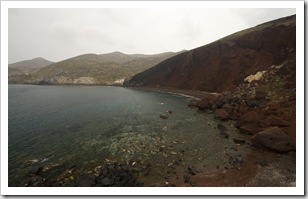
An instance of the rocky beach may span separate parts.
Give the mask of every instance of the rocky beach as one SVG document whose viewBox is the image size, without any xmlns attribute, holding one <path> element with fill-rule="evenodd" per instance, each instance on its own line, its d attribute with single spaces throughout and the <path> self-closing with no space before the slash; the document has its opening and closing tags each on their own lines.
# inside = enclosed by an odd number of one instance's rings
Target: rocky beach
<svg viewBox="0 0 308 199">
<path fill-rule="evenodd" d="M 159 92 L 164 92 L 192 96 L 191 102 L 188 106 L 194 108 L 213 114 L 213 120 L 227 121 L 231 120 L 237 129 L 239 134 L 245 135 L 245 139 L 233 139 L 234 145 L 245 145 L 249 147 L 249 153 L 244 157 L 238 158 L 230 157 L 230 162 L 236 162 L 239 166 L 235 168 L 225 168 L 220 165 L 216 169 L 208 171 L 199 165 L 197 172 L 188 172 L 192 169 L 188 167 L 186 172 L 183 173 L 184 179 L 178 176 L 173 181 L 175 185 L 180 186 L 295 186 L 296 144 L 296 119 L 295 70 L 295 62 L 288 62 L 278 66 L 273 66 L 260 77 L 253 79 L 242 84 L 230 91 L 219 93 L 211 93 L 181 89 L 167 88 L 150 88 L 142 87 L 137 89 L 153 90 Z M 221 125 L 217 127 L 224 138 L 230 139 L 225 127 Z"/>
<path fill-rule="evenodd" d="M 10 160 L 15 169 L 12 173 L 10 186 L 57 187 L 238 187 L 296 187 L 296 30 L 296 16 L 294 15 L 265 23 L 233 34 L 203 46 L 187 51 L 171 52 L 153 55 L 128 55 L 118 52 L 100 55 L 92 54 L 82 55 L 56 63 L 38 59 L 44 64 L 25 72 L 18 71 L 19 64 L 11 66 L 11 83 L 35 84 L 27 87 L 20 86 L 12 87 L 11 94 L 12 107 L 16 107 L 17 112 L 11 108 L 11 135 Z M 28 154 L 19 151 L 22 144 L 30 148 Z M 31 143 L 36 143 L 41 152 L 31 148 Z M 79 84 L 73 89 L 61 84 Z M 30 104 L 26 111 L 20 104 L 26 102 Z M 38 120 L 29 120 L 31 110 Z M 24 120 L 25 126 L 18 126 L 20 120 Z M 106 86 L 81 87 L 85 85 L 104 85 Z M 22 103 L 17 99 L 26 96 Z M 37 95 L 34 101 L 31 95 Z M 41 106 L 33 105 L 33 101 Z"/>
<path fill-rule="evenodd" d="M 187 106 L 191 109 L 196 109 L 199 114 L 206 114 L 213 118 L 209 124 L 216 131 L 215 135 L 222 146 L 222 153 L 219 161 L 211 165 L 204 164 L 200 159 L 205 152 L 198 148 L 203 145 L 194 138 L 189 143 L 185 143 L 179 136 L 169 140 L 163 137 L 122 136 L 115 149 L 121 147 L 124 154 L 139 153 L 133 159 L 118 157 L 112 160 L 106 159 L 99 164 L 91 164 L 86 168 L 81 169 L 73 166 L 58 176 L 56 181 L 49 181 L 45 179 L 49 172 L 62 165 L 45 165 L 37 169 L 29 180 L 24 186 L 116 186 L 121 187 L 126 186 L 130 187 L 139 186 L 202 186 L 212 187 L 219 186 L 244 187 L 277 186 L 296 186 L 296 141 L 295 104 L 296 100 L 294 88 L 289 86 L 292 82 L 288 81 L 295 67 L 294 63 L 286 63 L 279 67 L 273 66 L 260 79 L 242 84 L 228 92 L 218 93 L 212 93 L 170 88 L 157 88 L 137 87 L 133 89 L 166 93 L 173 95 L 183 95 L 191 99 Z M 176 110 L 167 110 L 158 116 L 162 120 L 167 122 Z M 219 156 L 220 151 L 212 152 Z M 273 74 L 277 74 L 274 78 Z"/>
</svg>

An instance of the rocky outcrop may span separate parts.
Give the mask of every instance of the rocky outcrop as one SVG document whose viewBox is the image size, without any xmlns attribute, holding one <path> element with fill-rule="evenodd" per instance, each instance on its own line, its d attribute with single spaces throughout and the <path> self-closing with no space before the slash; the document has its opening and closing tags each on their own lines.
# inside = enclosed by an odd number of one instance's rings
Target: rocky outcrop
<svg viewBox="0 0 308 199">
<path fill-rule="evenodd" d="M 206 97 L 190 105 L 195 106 L 200 110 L 209 110 L 214 112 L 214 117 L 221 119 L 220 112 L 224 112 L 225 115 L 229 114 L 229 117 L 225 117 L 225 119 L 232 119 L 236 121 L 235 126 L 239 129 L 239 133 L 253 137 L 254 142 L 260 138 L 263 133 L 259 134 L 259 133 L 272 127 L 278 127 L 288 135 L 292 143 L 296 142 L 295 135 L 296 129 L 295 112 L 296 104 L 295 83 L 294 85 L 296 73 L 295 57 L 292 57 L 279 66 L 271 66 L 260 80 L 248 82 L 239 85 L 230 91 L 220 93 L 210 100 Z M 285 90 L 285 84 L 290 82 L 291 87 Z M 276 142 L 279 147 L 280 139 L 274 139 L 272 144 Z M 255 144 L 255 146 L 265 148 L 262 140 L 262 144 Z M 274 151 L 281 152 L 286 149 L 274 149 Z M 295 144 L 291 146 L 295 149 Z"/>
<path fill-rule="evenodd" d="M 149 69 L 134 76 L 127 84 L 132 86 L 168 87 L 215 92 L 219 92 L 231 89 L 241 83 L 244 83 L 244 79 L 250 75 L 254 75 L 254 80 L 261 79 L 261 73 L 263 77 L 265 72 L 257 72 L 266 70 L 273 65 L 278 65 L 290 57 L 295 55 L 296 27 L 295 16 L 291 16 L 266 23 L 231 35 L 209 44 L 183 53 L 168 59 Z"/>
</svg>

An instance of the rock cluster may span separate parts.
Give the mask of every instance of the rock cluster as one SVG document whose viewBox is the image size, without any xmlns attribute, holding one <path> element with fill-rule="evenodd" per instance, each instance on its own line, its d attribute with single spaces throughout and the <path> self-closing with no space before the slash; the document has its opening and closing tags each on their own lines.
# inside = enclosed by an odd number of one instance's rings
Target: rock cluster
<svg viewBox="0 0 308 199">
<path fill-rule="evenodd" d="M 295 100 L 295 85 L 285 90 L 285 82 L 290 82 L 294 81 L 295 65 L 293 62 L 286 62 L 278 66 L 272 66 L 268 71 L 261 73 L 264 75 L 258 80 L 249 81 L 246 83 L 242 84 L 230 91 L 223 92 L 218 95 L 209 95 L 189 105 L 196 107 L 200 110 L 213 112 L 213 119 L 224 121 L 227 120 L 234 120 L 236 121 L 235 125 L 241 133 L 251 136 L 252 143 L 256 146 L 269 149 L 278 152 L 286 152 L 295 150 L 295 145 L 291 138 L 285 131 L 290 125 L 290 119 L 295 110 L 291 101 Z M 220 133 L 223 137 L 228 137 L 222 126 L 218 126 Z M 285 109 L 288 111 L 283 111 Z"/>
</svg>

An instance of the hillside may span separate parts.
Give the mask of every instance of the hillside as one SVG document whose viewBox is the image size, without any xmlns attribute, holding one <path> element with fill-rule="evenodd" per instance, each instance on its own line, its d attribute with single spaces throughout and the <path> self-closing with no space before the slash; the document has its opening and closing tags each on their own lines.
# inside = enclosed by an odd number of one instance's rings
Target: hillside
<svg viewBox="0 0 308 199">
<path fill-rule="evenodd" d="M 176 53 L 170 52 L 153 55 L 147 55 L 137 54 L 129 55 L 119 52 L 115 52 L 111 53 L 98 55 L 94 54 L 86 54 L 78 56 L 55 63 L 49 65 L 39 70 L 26 79 L 21 83 L 38 84 L 91 84 L 112 85 L 117 84 L 121 85 L 125 78 L 132 76 L 157 64 L 162 61 L 175 55 L 181 53 L 181 52 Z"/>
<path fill-rule="evenodd" d="M 38 57 L 30 60 L 21 61 L 16 63 L 9 64 L 8 67 L 8 79 L 9 83 L 21 83 L 25 81 L 29 81 L 30 77 L 30 75 L 40 69 L 53 63 L 53 62 L 47 60 L 43 58 Z"/>
<path fill-rule="evenodd" d="M 283 18 L 262 24 L 255 27 L 238 32 L 209 44 L 183 53 L 168 59 L 147 70 L 136 75 L 130 80 L 125 82 L 125 86 L 168 87 L 195 90 L 214 92 L 219 92 L 233 88 L 237 85 L 244 82 L 244 78 L 248 76 L 267 69 L 273 65 L 279 65 L 289 59 L 293 59 L 295 55 L 296 29 L 295 15 L 289 17 Z"/>
<path fill-rule="evenodd" d="M 17 68 L 22 70 L 31 69 L 39 69 L 44 67 L 53 63 L 53 62 L 47 60 L 43 58 L 38 57 L 30 60 L 21 61 L 16 63 L 9 64 L 8 67 L 11 68 Z"/>
</svg>

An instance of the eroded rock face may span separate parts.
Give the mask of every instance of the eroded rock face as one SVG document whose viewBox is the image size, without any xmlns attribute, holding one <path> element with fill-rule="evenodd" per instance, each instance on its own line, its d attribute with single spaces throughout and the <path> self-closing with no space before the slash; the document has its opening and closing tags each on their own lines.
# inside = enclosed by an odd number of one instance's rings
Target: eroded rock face
<svg viewBox="0 0 308 199">
<path fill-rule="evenodd" d="M 263 24 L 250 29 L 244 30 L 209 44 L 183 53 L 168 59 L 145 71 L 134 76 L 128 83 L 133 86 L 136 85 L 150 86 L 171 87 L 195 90 L 199 90 L 213 92 L 221 92 L 232 88 L 240 83 L 244 83 L 244 79 L 250 75 L 255 75 L 257 72 L 266 70 L 271 66 L 280 64 L 289 57 L 295 55 L 295 51 L 289 50 L 294 48 L 296 39 L 296 25 L 295 16 L 283 18 Z"/>
<path fill-rule="evenodd" d="M 253 136 L 252 136 L 251 140 L 253 144 L 257 146 L 262 147 L 273 150 L 277 152 L 286 152 L 290 151 L 295 150 L 295 147 L 290 138 L 281 128 L 277 127 L 271 127 L 263 131 L 259 132 Z"/>
</svg>

